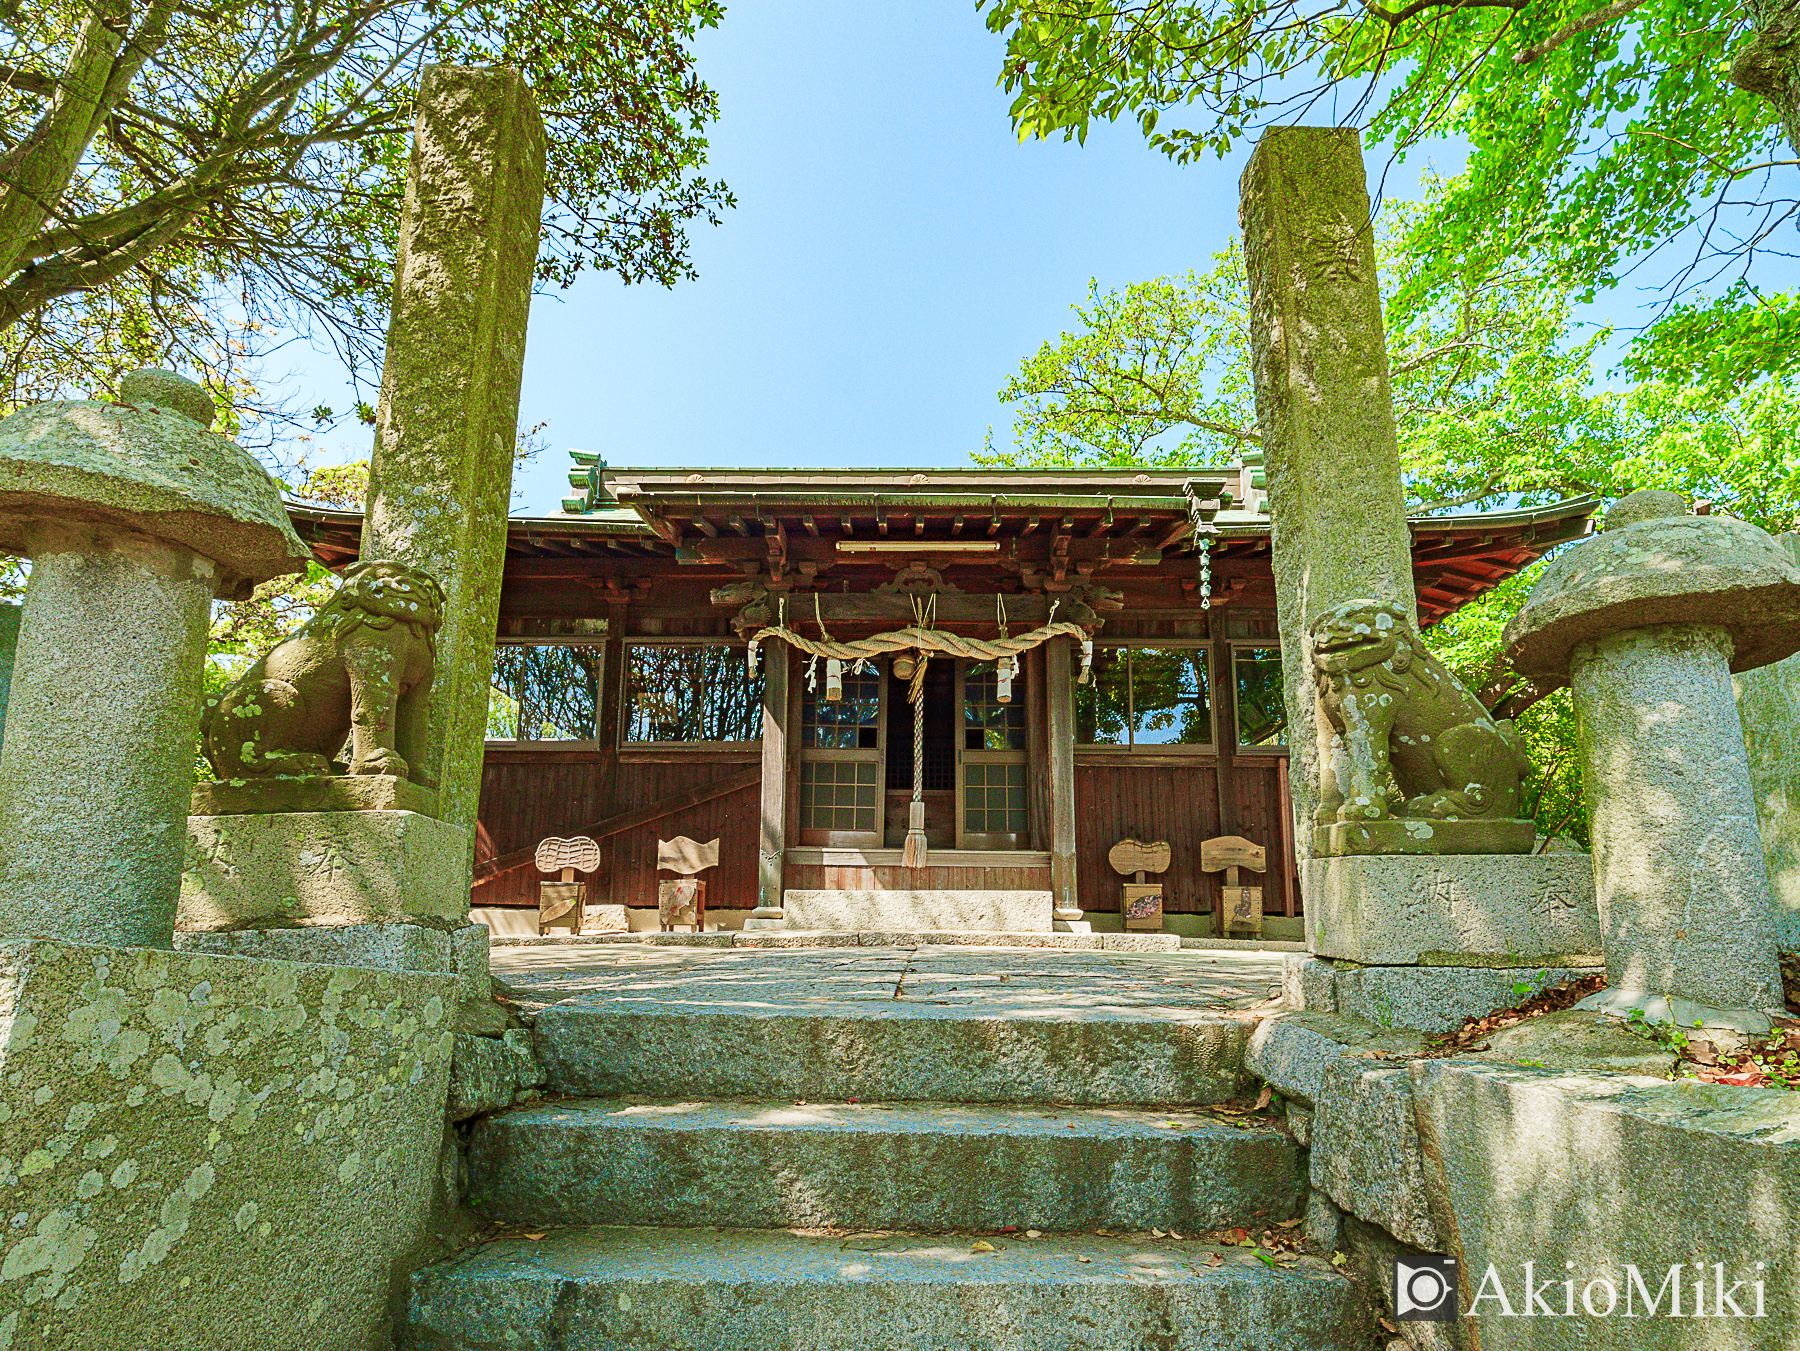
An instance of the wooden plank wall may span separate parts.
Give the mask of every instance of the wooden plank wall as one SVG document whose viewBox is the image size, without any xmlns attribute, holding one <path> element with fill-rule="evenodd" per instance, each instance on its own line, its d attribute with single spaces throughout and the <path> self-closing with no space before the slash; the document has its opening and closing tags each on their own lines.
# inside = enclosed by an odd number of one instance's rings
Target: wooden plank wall
<svg viewBox="0 0 1800 1351">
<path fill-rule="evenodd" d="M 1164 875 L 1166 913 L 1213 913 L 1224 874 L 1204 874 L 1199 871 L 1200 843 L 1221 833 L 1240 834 L 1268 848 L 1273 862 L 1289 847 L 1280 823 L 1278 761 L 1235 760 L 1227 808 L 1234 819 L 1221 831 L 1215 766 L 1210 756 L 1191 764 L 1160 763 L 1131 765 L 1114 756 L 1103 762 L 1078 756 L 1075 771 L 1079 900 L 1083 910 L 1117 913 L 1123 879 L 1107 864 L 1107 851 L 1122 838 L 1169 841 L 1172 851 L 1172 865 Z M 1289 911 L 1290 884 L 1287 870 L 1277 864 L 1260 880 L 1265 890 L 1265 914 L 1299 913 L 1297 904 Z M 1240 880 L 1254 885 L 1254 873 Z"/>
<path fill-rule="evenodd" d="M 918 870 L 896 866 L 852 867 L 788 863 L 785 887 L 796 890 L 1027 890 L 1044 891 L 1049 889 L 1049 868 L 926 867 Z"/>
<path fill-rule="evenodd" d="M 742 771 L 756 762 L 755 752 L 694 753 L 666 759 L 618 758 L 616 796 L 613 790 L 614 756 L 591 749 L 490 747 L 485 757 L 479 819 L 486 837 L 480 854 L 487 858 L 531 847 L 547 835 L 570 832 L 624 810 Z M 609 899 L 636 907 L 656 906 L 656 840 L 682 834 L 703 842 L 718 836 L 721 841 L 720 866 L 707 875 L 709 908 L 750 908 L 754 906 L 759 790 L 753 786 L 613 837 L 610 854 L 616 874 L 609 886 L 604 870 L 591 881 L 589 900 Z M 474 904 L 536 906 L 539 875 L 527 867 L 474 889 Z"/>
</svg>

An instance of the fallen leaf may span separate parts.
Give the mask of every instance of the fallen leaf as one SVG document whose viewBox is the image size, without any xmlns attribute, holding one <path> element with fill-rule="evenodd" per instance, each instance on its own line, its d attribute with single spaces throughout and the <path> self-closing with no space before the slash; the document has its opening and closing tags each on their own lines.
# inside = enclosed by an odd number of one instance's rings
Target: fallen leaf
<svg viewBox="0 0 1800 1351">
<path fill-rule="evenodd" d="M 1268 1106 L 1272 1097 L 1272 1088 L 1266 1083 L 1257 1097 L 1253 1110 L 1260 1111 Z"/>
<path fill-rule="evenodd" d="M 1213 1268 L 1216 1268 L 1223 1265 L 1224 1261 L 1223 1257 L 1217 1253 L 1213 1253 L 1206 1259 L 1206 1265 Z"/>
<path fill-rule="evenodd" d="M 1173 1129 L 1180 1129 L 1180 1123 L 1175 1121 L 1165 1121 L 1159 1124 L 1162 1128 Z"/>
<path fill-rule="evenodd" d="M 1333 1254 L 1331 1260 L 1331 1264 L 1335 1267 L 1340 1267 L 1346 1264 L 1347 1259 L 1345 1253 L 1338 1251 Z"/>
<path fill-rule="evenodd" d="M 1091 1263 L 1091 1258 L 1085 1255 L 1077 1256 L 1077 1261 L 1080 1263 Z"/>
<path fill-rule="evenodd" d="M 521 1232 L 520 1236 L 528 1240 L 535 1241 L 541 1240 L 545 1238 L 546 1234 L 542 1232 Z"/>
<path fill-rule="evenodd" d="M 993 1245 L 983 1240 L 978 1240 L 971 1246 L 970 1251 L 978 1253 L 993 1252 L 998 1251 Z"/>
<path fill-rule="evenodd" d="M 1278 1227 L 1285 1230 L 1290 1230 L 1298 1226 L 1304 1222 L 1303 1217 L 1300 1217 L 1278 1222 Z"/>
<path fill-rule="evenodd" d="M 1179 1233 L 1171 1230 L 1169 1233 L 1169 1237 L 1180 1242 L 1184 1237 Z"/>
<path fill-rule="evenodd" d="M 1150 1230 L 1152 1237 L 1160 1239 L 1167 1236 L 1165 1232 L 1157 1228 L 1153 1228 Z"/>
<path fill-rule="evenodd" d="M 1042 1237 L 1041 1232 L 1035 1229 L 1029 1229 L 1025 1231 L 1026 1238 L 1037 1239 Z"/>
<path fill-rule="evenodd" d="M 1382 1328 L 1389 1333 L 1398 1333 L 1397 1326 L 1385 1317 L 1381 1317 L 1379 1321 Z"/>
<path fill-rule="evenodd" d="M 1241 1245 L 1248 1237 L 1247 1231 L 1241 1228 L 1233 1228 L 1227 1235 L 1227 1241 L 1235 1245 Z"/>
</svg>

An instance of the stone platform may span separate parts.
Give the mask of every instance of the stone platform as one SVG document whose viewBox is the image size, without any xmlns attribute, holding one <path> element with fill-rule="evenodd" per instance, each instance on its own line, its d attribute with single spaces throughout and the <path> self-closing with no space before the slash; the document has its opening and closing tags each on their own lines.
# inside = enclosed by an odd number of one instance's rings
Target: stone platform
<svg viewBox="0 0 1800 1351">
<path fill-rule="evenodd" d="M 1052 899 L 1049 891 L 973 890 L 787 890 L 783 901 L 788 930 L 867 931 L 900 931 L 907 932 L 973 930 L 1048 933 L 1053 930 Z"/>
</svg>

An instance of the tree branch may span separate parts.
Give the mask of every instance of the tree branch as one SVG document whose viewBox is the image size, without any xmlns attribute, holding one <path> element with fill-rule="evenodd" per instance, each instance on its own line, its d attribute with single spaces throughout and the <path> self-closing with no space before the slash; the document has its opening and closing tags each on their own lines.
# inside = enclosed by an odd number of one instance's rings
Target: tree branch
<svg viewBox="0 0 1800 1351">
<path fill-rule="evenodd" d="M 1647 0 L 1614 0 L 1616 1 L 1567 25 L 1548 38 L 1519 52 L 1512 58 L 1515 64 L 1526 65 L 1552 52 L 1575 36 L 1613 22 L 1641 6 Z"/>
</svg>

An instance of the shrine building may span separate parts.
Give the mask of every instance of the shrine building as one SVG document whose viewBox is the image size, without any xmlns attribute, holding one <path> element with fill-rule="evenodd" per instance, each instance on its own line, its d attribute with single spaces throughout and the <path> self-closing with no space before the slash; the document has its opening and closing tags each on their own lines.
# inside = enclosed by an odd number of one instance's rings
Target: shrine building
<svg viewBox="0 0 1800 1351">
<path fill-rule="evenodd" d="M 592 836 L 602 863 L 586 881 L 590 904 L 625 905 L 633 927 L 656 928 L 658 840 L 720 841 L 706 901 L 707 925 L 730 929 L 790 893 L 1048 893 L 1059 919 L 1079 910 L 1095 930 L 1119 928 L 1121 881 L 1107 857 L 1120 840 L 1167 842 L 1162 925 L 1184 935 L 1216 933 L 1223 875 L 1200 870 L 1202 841 L 1238 835 L 1267 849 L 1262 906 L 1267 937 L 1301 936 L 1268 500 L 1258 462 L 1224 468 L 756 470 L 616 467 L 574 451 L 573 492 L 555 513 L 513 516 L 509 524 L 471 905 L 500 932 L 532 932 L 541 883 L 533 852 L 546 837 Z M 1518 510 L 1414 518 L 1412 548 L 1421 626 L 1428 626 L 1589 528 L 1594 498 Z M 357 557 L 361 514 L 293 503 L 290 515 L 322 564 L 335 569 Z"/>
</svg>

